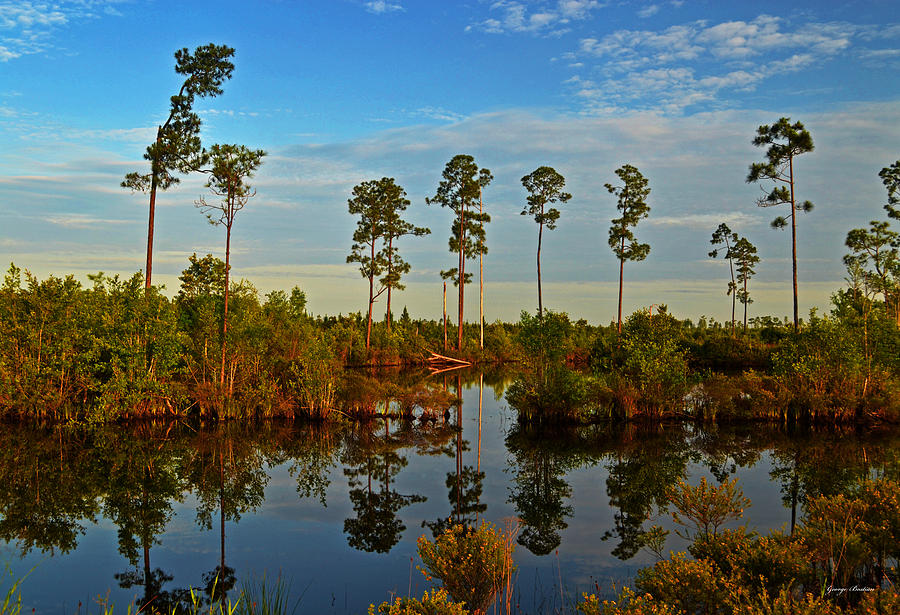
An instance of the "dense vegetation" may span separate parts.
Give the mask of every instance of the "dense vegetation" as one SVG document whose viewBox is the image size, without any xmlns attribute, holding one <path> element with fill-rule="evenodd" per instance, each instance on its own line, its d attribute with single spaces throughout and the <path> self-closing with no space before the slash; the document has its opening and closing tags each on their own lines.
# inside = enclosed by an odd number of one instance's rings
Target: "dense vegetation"
<svg viewBox="0 0 900 615">
<path fill-rule="evenodd" d="M 405 310 L 392 324 L 377 321 L 370 330 L 363 314 L 311 317 L 305 311 L 306 295 L 299 289 L 271 292 L 262 299 L 247 280 L 230 283 L 229 326 L 223 338 L 225 264 L 209 255 L 191 258 L 177 295 L 171 300 L 154 287 L 147 293 L 139 273 L 126 280 L 97 273 L 86 288 L 72 277 L 39 279 L 11 265 L 0 288 L 0 414 L 55 420 L 96 421 L 160 414 L 232 417 L 368 417 L 378 413 L 409 416 L 447 411 L 449 400 L 411 375 L 404 387 L 387 386 L 365 370 L 345 370 L 347 366 L 425 365 L 433 353 L 452 355 L 474 362 L 517 362 L 521 375 L 507 395 L 524 422 L 584 422 L 641 418 L 687 418 L 695 420 L 764 419 L 783 421 L 853 422 L 898 419 L 900 408 L 900 334 L 892 304 L 852 286 L 835 293 L 830 315 L 812 314 L 796 334 L 788 323 L 770 318 L 751 318 L 746 333 L 705 318 L 696 323 L 677 320 L 662 305 L 654 313 L 639 311 L 626 320 L 619 335 L 616 324 L 593 326 L 545 308 L 543 316 L 523 314 L 519 323 L 487 323 L 481 350 L 477 325 L 465 324 L 462 353 L 445 350 L 442 322 L 410 318 Z"/>
</svg>

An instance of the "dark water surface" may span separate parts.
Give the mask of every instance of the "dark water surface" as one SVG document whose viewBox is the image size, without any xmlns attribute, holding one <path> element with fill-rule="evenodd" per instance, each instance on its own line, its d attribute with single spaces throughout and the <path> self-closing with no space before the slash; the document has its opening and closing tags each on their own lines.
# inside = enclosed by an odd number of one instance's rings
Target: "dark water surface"
<svg viewBox="0 0 900 615">
<path fill-rule="evenodd" d="M 861 476 L 897 475 L 900 432 L 789 432 L 758 424 L 704 429 L 688 425 L 601 427 L 552 434 L 522 432 L 502 398 L 503 378 L 486 378 L 482 389 L 478 372 L 461 375 L 462 410 L 427 422 L 374 421 L 370 424 L 332 428 L 275 423 L 257 425 L 144 423 L 76 431 L 10 424 L 0 426 L 0 562 L 8 562 L 14 576 L 30 573 L 22 585 L 24 613 L 76 613 L 79 602 L 97 612 L 97 596 L 108 597 L 122 613 L 130 601 L 154 595 L 159 606 L 177 600 L 189 586 L 203 594 L 224 564 L 225 578 L 217 587 L 235 597 L 243 581 L 282 575 L 301 599 L 299 613 L 366 613 L 367 604 L 425 590 L 429 585 L 416 567 L 416 538 L 440 530 L 449 520 L 487 519 L 502 527 L 506 518 L 519 518 L 517 601 L 522 612 L 552 612 L 584 591 L 612 592 L 656 557 L 640 547 L 643 532 L 655 523 L 671 529 L 664 490 L 678 480 L 722 480 L 736 476 L 753 505 L 744 517 L 752 529 L 790 528 L 793 515 L 800 522 L 805 495 L 839 492 Z M 666 548 L 680 550 L 687 545 L 671 534 Z M 454 374 L 445 381 L 452 393 L 458 384 Z M 440 375 L 431 382 L 445 386 Z"/>
</svg>

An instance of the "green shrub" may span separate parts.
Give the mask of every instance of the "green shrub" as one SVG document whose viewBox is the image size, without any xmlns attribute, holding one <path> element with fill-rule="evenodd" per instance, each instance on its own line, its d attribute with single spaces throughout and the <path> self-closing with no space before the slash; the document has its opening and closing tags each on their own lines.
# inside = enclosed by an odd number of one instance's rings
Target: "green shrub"
<svg viewBox="0 0 900 615">
<path fill-rule="evenodd" d="M 421 599 L 397 597 L 393 603 L 384 602 L 376 608 L 374 604 L 370 605 L 368 612 L 369 615 L 415 615 L 468 615 L 469 611 L 465 609 L 463 604 L 454 602 L 449 598 L 449 594 L 443 589 L 436 589 L 431 595 L 426 591 Z"/>
<path fill-rule="evenodd" d="M 723 610 L 729 598 L 735 591 L 735 586 L 729 578 L 724 578 L 714 564 L 708 560 L 689 560 L 684 553 L 673 554 L 670 559 L 657 562 L 653 567 L 641 569 L 636 576 L 635 585 L 640 592 L 652 595 L 654 599 L 671 606 L 681 613 L 712 615 Z"/>
<path fill-rule="evenodd" d="M 592 594 L 583 594 L 583 601 L 576 605 L 576 610 L 586 615 L 678 615 L 679 611 L 674 607 L 656 600 L 649 594 L 638 596 L 626 586 L 620 594 L 616 601 L 605 601 L 601 602 L 597 596 Z"/>
<path fill-rule="evenodd" d="M 428 580 L 435 579 L 442 581 L 443 586 L 455 601 L 464 603 L 475 612 L 484 612 L 508 584 L 516 569 L 511 560 L 515 545 L 510 536 L 498 530 L 491 523 L 483 522 L 478 528 L 468 528 L 462 525 L 453 525 L 432 542 L 423 534 L 418 540 L 418 553 L 424 565 L 423 573 Z"/>
<path fill-rule="evenodd" d="M 750 500 L 743 496 L 742 490 L 737 487 L 737 478 L 717 486 L 709 484 L 703 476 L 698 486 L 694 487 L 681 480 L 667 492 L 670 501 L 678 510 L 672 513 L 673 522 L 688 528 L 684 538 L 715 536 L 724 523 L 742 518 L 744 509 L 750 505 Z"/>
</svg>

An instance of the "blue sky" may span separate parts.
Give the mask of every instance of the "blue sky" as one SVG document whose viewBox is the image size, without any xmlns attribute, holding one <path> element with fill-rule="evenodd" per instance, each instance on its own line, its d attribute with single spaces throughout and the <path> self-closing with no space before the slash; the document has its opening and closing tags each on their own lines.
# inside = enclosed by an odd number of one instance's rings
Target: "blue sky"
<svg viewBox="0 0 900 615">
<path fill-rule="evenodd" d="M 214 42 L 236 48 L 234 75 L 221 97 L 198 101 L 205 143 L 242 143 L 269 153 L 254 182 L 259 194 L 236 219 L 233 238 L 233 271 L 265 291 L 301 285 L 314 313 L 345 313 L 366 308 L 367 286 L 354 267 L 345 263 L 355 222 L 347 212 L 347 199 L 355 183 L 392 176 L 410 195 L 409 220 L 432 228 L 432 236 L 404 240 L 401 250 L 413 268 L 397 301 L 419 317 L 440 316 L 440 270 L 456 265 L 447 248 L 450 212 L 424 204 L 433 195 L 445 163 L 456 153 L 471 154 L 496 177 L 484 196 L 491 216 L 486 263 L 486 317 L 508 319 L 536 306 L 535 271 L 536 224 L 519 214 L 526 198 L 519 179 L 541 165 L 552 165 L 566 177 L 573 199 L 565 205 L 557 230 L 545 235 L 542 263 L 545 305 L 604 324 L 614 318 L 618 268 L 605 240 L 616 203 L 603 187 L 623 163 L 635 164 L 649 180 L 651 214 L 635 230 L 653 248 L 646 262 L 626 264 L 625 312 L 664 302 L 680 317 L 728 317 L 727 265 L 707 258 L 710 234 L 722 220 L 757 244 L 762 259 L 751 287 L 753 314 L 790 314 L 790 234 L 767 227 L 777 212 L 754 206 L 761 188 L 744 183 L 748 166 L 763 155 L 750 143 L 757 126 L 787 116 L 805 123 L 817 147 L 797 162 L 798 193 L 817 207 L 798 219 L 801 312 L 828 308 L 829 294 L 842 284 L 845 232 L 884 217 L 885 194 L 876 173 L 900 157 L 900 17 L 895 2 L 600 2 L 595 0 L 427 2 L 422 1 L 162 2 L 93 0 L 38 2 L 0 0 L 0 258 L 38 274 L 133 273 L 144 265 L 147 199 L 117 186 L 126 172 L 146 169 L 141 157 L 180 82 L 174 71 L 174 50 Z M 224 254 L 224 230 L 208 225 L 193 203 L 205 192 L 199 175 L 160 195 L 153 278 L 174 293 L 190 253 Z M 477 314 L 477 292 L 469 292 L 468 314 Z"/>
</svg>

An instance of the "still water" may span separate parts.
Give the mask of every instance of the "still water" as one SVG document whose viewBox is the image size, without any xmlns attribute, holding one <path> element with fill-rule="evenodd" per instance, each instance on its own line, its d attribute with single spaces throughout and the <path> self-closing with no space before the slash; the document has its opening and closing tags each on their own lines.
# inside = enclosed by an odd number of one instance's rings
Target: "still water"
<svg viewBox="0 0 900 615">
<path fill-rule="evenodd" d="M 679 424 L 592 428 L 551 434 L 522 432 L 501 395 L 508 378 L 471 373 L 431 378 L 433 386 L 461 392 L 462 406 L 426 422 L 376 421 L 336 428 L 273 423 L 252 426 L 153 422 L 73 432 L 7 423 L 0 430 L 0 563 L 9 563 L 13 577 L 28 575 L 22 585 L 24 612 L 71 613 L 98 612 L 97 597 L 115 603 L 117 613 L 132 601 L 154 596 L 157 606 L 176 601 L 189 588 L 210 593 L 212 579 L 221 574 L 217 589 L 235 597 L 244 581 L 282 576 L 300 600 L 298 613 L 365 613 L 368 605 L 430 587 L 417 566 L 416 539 L 444 528 L 450 519 L 469 523 L 485 518 L 503 528 L 508 519 L 518 519 L 516 603 L 522 613 L 555 612 L 586 590 L 610 594 L 657 557 L 641 548 L 642 533 L 655 523 L 674 530 L 666 509 L 665 489 L 682 477 L 692 483 L 736 477 L 753 504 L 744 519 L 751 528 L 766 531 L 800 522 L 805 495 L 840 491 L 859 477 L 897 473 L 900 432 L 839 432 L 793 433 L 758 425 L 705 428 Z M 666 548 L 682 550 L 687 545 L 672 532 Z"/>
</svg>

